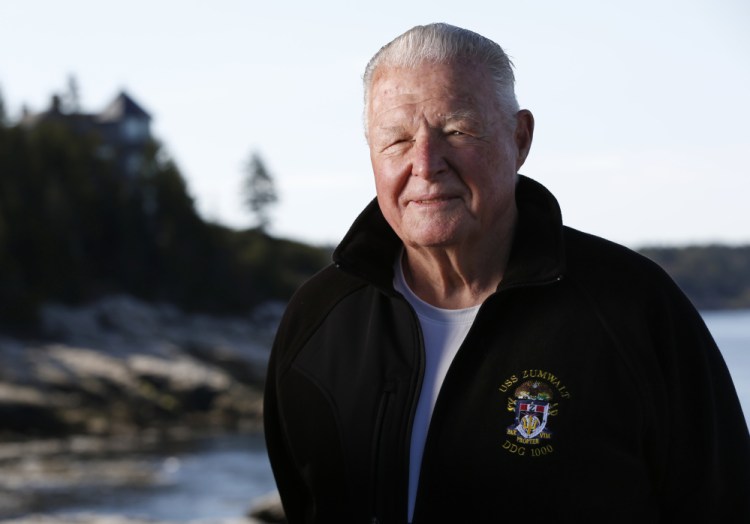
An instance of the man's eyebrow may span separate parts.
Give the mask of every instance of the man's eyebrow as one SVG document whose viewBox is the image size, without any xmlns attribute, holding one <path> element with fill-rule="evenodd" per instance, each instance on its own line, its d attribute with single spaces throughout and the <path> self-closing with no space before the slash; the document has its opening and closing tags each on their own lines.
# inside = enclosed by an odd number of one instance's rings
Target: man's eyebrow
<svg viewBox="0 0 750 524">
<path fill-rule="evenodd" d="M 482 117 L 480 113 L 473 109 L 458 109 L 437 115 L 442 126 L 457 122 L 466 122 L 475 125 L 482 125 Z M 396 135 L 400 135 L 407 132 L 408 125 L 401 123 L 394 123 L 385 121 L 376 125 L 377 132 L 382 136 L 389 137 Z"/>
<path fill-rule="evenodd" d="M 465 120 L 480 121 L 481 119 L 480 115 L 477 111 L 470 109 L 464 109 L 460 110 L 452 111 L 443 115 L 444 122 L 449 122 L 459 120 Z"/>
<path fill-rule="evenodd" d="M 396 135 L 400 135 L 406 132 L 406 126 L 399 124 L 395 124 L 393 125 L 378 125 L 377 130 L 381 135 L 385 135 L 389 137 Z"/>
<path fill-rule="evenodd" d="M 377 128 L 381 130 L 388 131 L 396 132 L 401 131 L 405 129 L 405 126 L 401 124 L 382 124 L 377 126 Z"/>
</svg>

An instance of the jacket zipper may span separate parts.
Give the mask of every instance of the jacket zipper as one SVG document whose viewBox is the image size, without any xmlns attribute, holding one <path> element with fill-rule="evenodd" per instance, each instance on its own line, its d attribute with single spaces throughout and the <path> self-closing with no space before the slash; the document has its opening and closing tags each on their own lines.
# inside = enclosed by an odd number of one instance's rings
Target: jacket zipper
<svg viewBox="0 0 750 524">
<path fill-rule="evenodd" d="M 406 300 L 402 298 L 411 314 L 417 341 L 415 360 L 416 382 L 407 399 L 410 404 L 407 423 L 403 430 L 404 438 L 399 440 L 399 446 L 405 446 L 398 451 L 407 460 L 397 461 L 403 463 L 403 469 L 400 474 L 402 481 L 401 486 L 404 496 L 408 497 L 409 461 L 409 455 L 412 427 L 424 375 L 424 346 L 420 324 L 416 314 Z M 382 524 L 378 514 L 380 507 L 380 476 L 381 472 L 380 463 L 380 457 L 386 412 L 395 395 L 396 385 L 394 381 L 386 381 L 379 406 L 376 427 L 376 437 L 373 443 L 372 458 L 373 462 L 372 473 L 373 482 L 372 501 L 372 506 L 370 524 Z M 406 520 L 406 507 L 402 519 Z"/>
<path fill-rule="evenodd" d="M 419 335 L 419 344 L 420 352 L 418 358 L 418 382 L 416 387 L 416 391 L 412 396 L 412 404 L 407 429 L 406 445 L 410 446 L 412 427 L 423 379 L 425 361 L 423 341 L 420 324 L 415 314 L 412 310 Z M 563 277 L 562 273 L 550 278 L 534 282 L 519 282 L 497 290 L 492 296 L 503 294 L 507 291 L 522 288 L 529 288 L 547 286 L 561 281 Z M 424 454 L 422 458 L 423 463 L 427 456 L 428 443 L 429 439 L 429 429 L 424 448 Z M 416 521 L 419 496 L 419 486 L 416 495 L 414 516 Z M 477 313 L 477 318 L 485 305 L 492 297 L 489 297 L 482 305 Z M 406 477 L 408 486 L 409 464 L 406 460 Z M 473 324 L 466 336 L 467 340 L 475 329 Z M 379 521 L 373 520 L 371 524 L 379 524 Z"/>
<path fill-rule="evenodd" d="M 383 444 L 383 436 L 386 417 L 395 394 L 396 386 L 395 382 L 386 380 L 379 404 L 377 413 L 374 437 L 372 442 L 371 459 L 371 480 L 372 486 L 371 497 L 371 513 L 370 524 L 379 524 L 378 512 L 380 499 L 380 490 L 382 470 L 380 456 L 381 458 L 381 448 Z"/>
<path fill-rule="evenodd" d="M 410 403 L 409 414 L 405 431 L 405 437 L 401 444 L 404 446 L 403 456 L 407 458 L 403 462 L 404 469 L 401 476 L 404 480 L 402 487 L 407 495 L 407 507 L 406 511 L 408 514 L 408 492 L 410 469 L 410 460 L 411 436 L 418 403 L 421 392 L 425 369 L 425 361 L 426 361 L 423 335 L 420 322 L 414 309 L 407 303 L 409 309 L 411 314 L 415 332 L 417 336 L 417 346 L 415 358 L 416 382 L 413 389 L 410 393 L 409 398 Z M 408 516 L 404 514 L 404 520 Z"/>
</svg>

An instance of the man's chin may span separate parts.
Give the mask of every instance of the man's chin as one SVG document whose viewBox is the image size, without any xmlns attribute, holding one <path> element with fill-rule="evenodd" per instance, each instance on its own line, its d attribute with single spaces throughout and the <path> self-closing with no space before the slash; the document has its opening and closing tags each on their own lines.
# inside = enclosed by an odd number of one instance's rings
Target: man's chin
<svg viewBox="0 0 750 524">
<path fill-rule="evenodd" d="M 435 231 L 423 231 L 409 235 L 404 243 L 409 247 L 429 249 L 442 249 L 449 248 L 453 246 L 457 246 L 461 244 L 462 236 L 458 231 L 443 228 Z"/>
</svg>

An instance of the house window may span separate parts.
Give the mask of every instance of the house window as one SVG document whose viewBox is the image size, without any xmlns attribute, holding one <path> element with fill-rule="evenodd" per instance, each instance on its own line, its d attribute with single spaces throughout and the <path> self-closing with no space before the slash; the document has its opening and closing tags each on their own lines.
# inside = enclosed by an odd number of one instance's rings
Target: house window
<svg viewBox="0 0 750 524">
<path fill-rule="evenodd" d="M 122 122 L 121 129 L 122 135 L 125 140 L 129 142 L 139 142 L 146 141 L 149 136 L 149 128 L 147 120 L 135 118 L 127 118 Z"/>
</svg>

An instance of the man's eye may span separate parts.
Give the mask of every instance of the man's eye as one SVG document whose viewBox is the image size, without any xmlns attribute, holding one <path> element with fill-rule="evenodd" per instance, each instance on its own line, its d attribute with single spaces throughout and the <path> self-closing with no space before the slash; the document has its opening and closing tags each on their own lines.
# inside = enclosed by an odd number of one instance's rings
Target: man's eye
<svg viewBox="0 0 750 524">
<path fill-rule="evenodd" d="M 410 143 L 413 141 L 411 138 L 405 137 L 400 137 L 402 138 L 397 138 L 390 141 L 390 145 L 393 146 L 399 146 Z"/>
<path fill-rule="evenodd" d="M 405 138 L 399 139 L 394 139 L 384 143 L 384 146 L 382 147 L 382 151 L 394 151 L 403 149 L 410 141 L 409 139 Z"/>
</svg>

